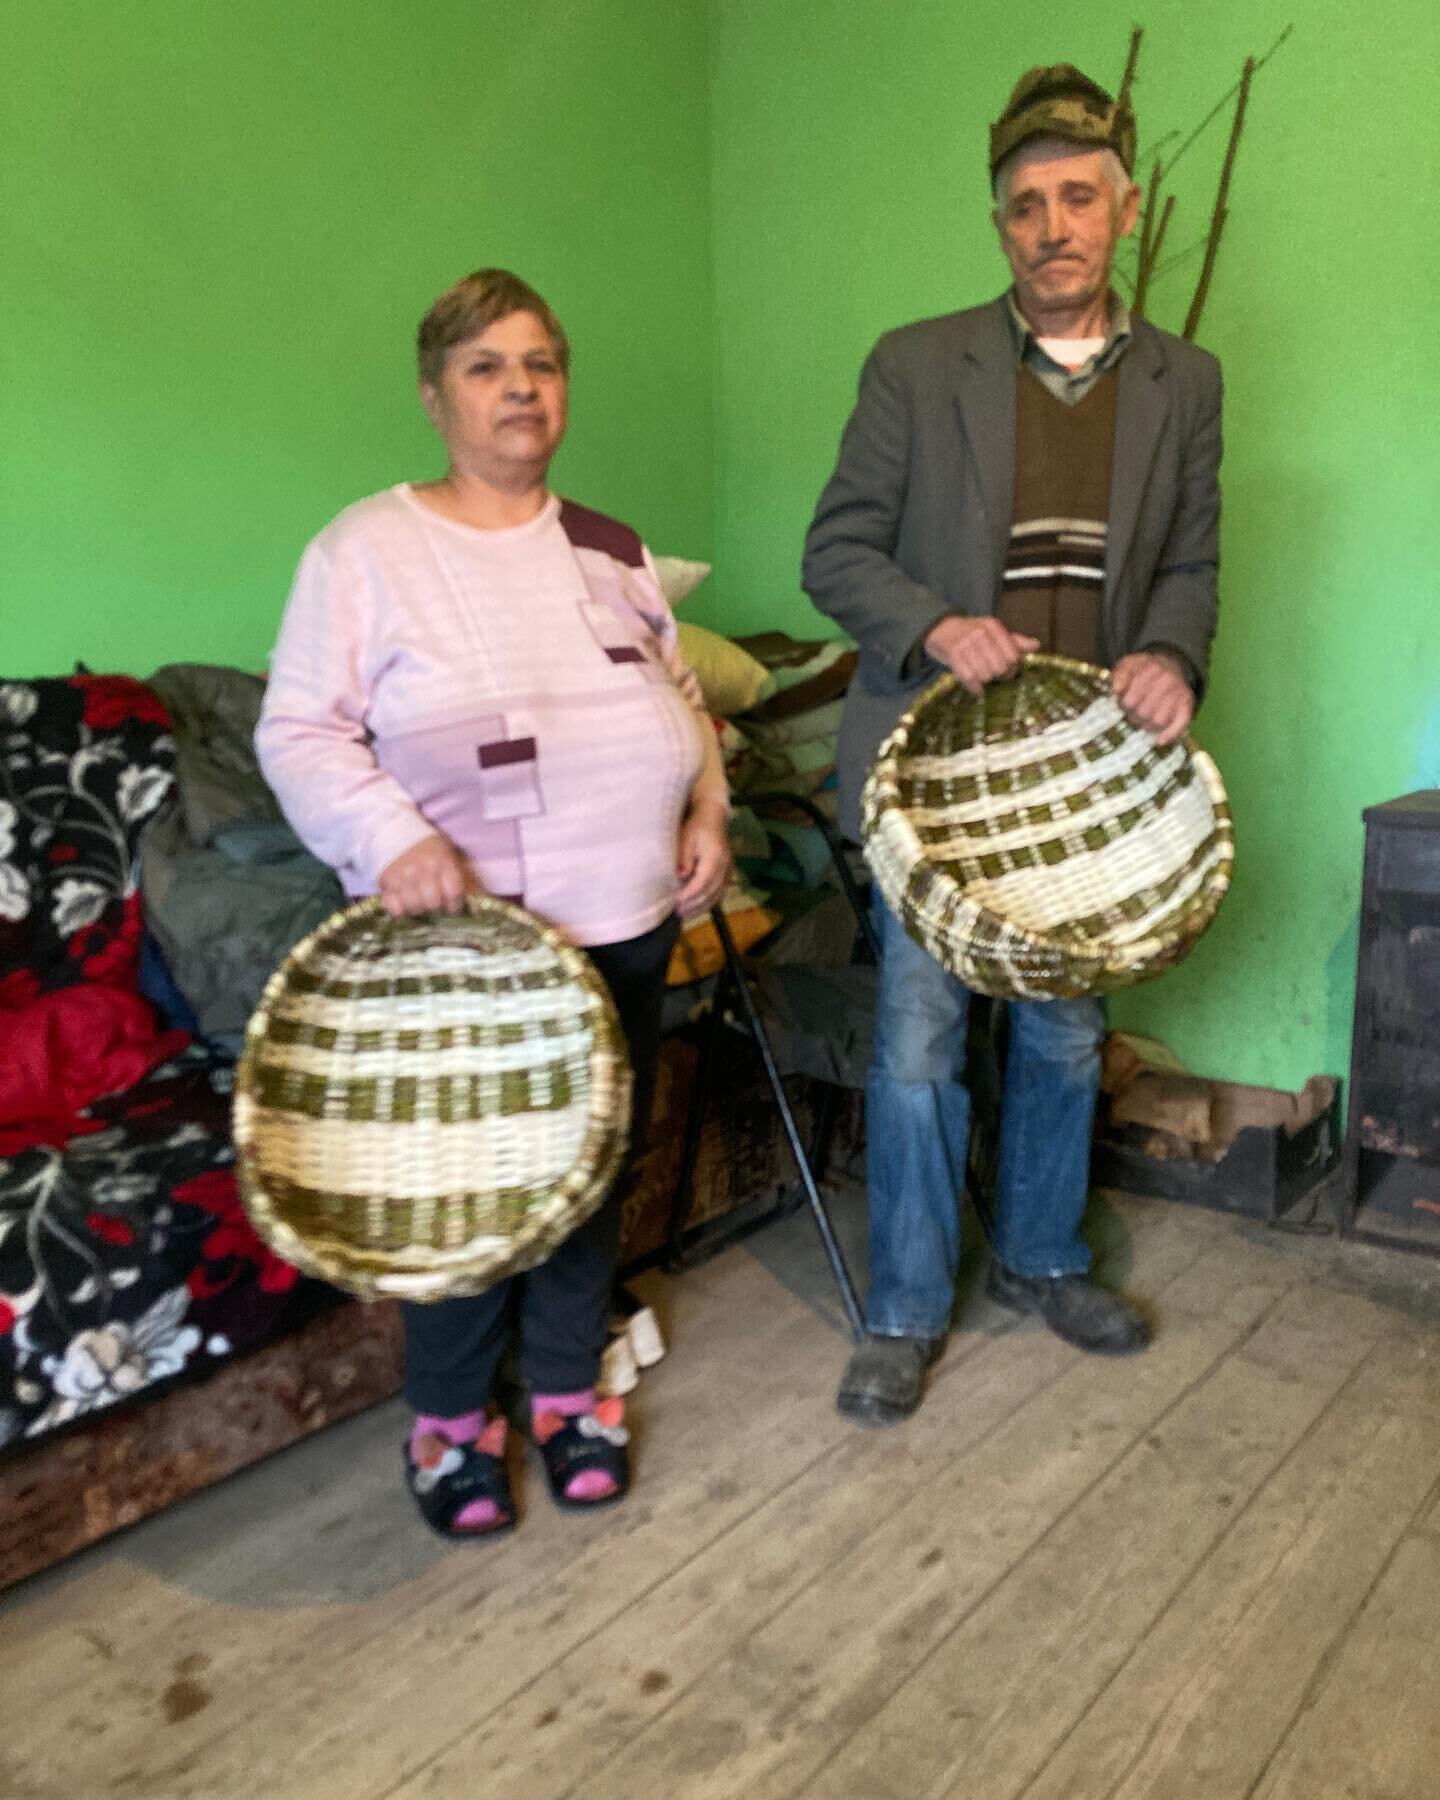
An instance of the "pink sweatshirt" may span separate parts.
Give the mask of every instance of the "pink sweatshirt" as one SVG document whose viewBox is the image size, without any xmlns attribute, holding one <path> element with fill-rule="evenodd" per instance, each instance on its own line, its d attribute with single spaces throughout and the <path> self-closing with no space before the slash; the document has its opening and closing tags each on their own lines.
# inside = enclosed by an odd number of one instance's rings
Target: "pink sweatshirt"
<svg viewBox="0 0 1440 1800">
<path fill-rule="evenodd" d="M 350 506 L 306 547 L 284 616 L 256 741 L 262 767 L 298 835 L 356 895 L 374 892 L 382 869 L 432 831 L 444 832 L 471 860 L 485 890 L 515 899 L 583 945 L 621 941 L 652 929 L 675 907 L 677 830 L 693 791 L 725 801 L 724 775 L 694 677 L 678 656 L 675 625 L 647 551 L 628 526 L 552 496 L 535 519 L 515 528 L 482 531 L 439 517 L 403 484 Z"/>
</svg>

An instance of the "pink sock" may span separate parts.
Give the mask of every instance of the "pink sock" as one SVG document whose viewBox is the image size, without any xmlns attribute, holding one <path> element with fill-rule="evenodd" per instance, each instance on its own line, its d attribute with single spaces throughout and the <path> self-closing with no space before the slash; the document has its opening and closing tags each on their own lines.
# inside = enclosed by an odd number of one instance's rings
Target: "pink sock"
<svg viewBox="0 0 1440 1800">
<path fill-rule="evenodd" d="M 571 1418 L 596 1411 L 597 1402 L 595 1390 L 591 1387 L 569 1393 L 555 1394 L 533 1394 L 532 1399 L 532 1428 L 537 1442 L 543 1444 Z M 579 1472 L 565 1485 L 566 1498 L 578 1500 L 600 1500 L 615 1492 L 617 1484 L 612 1477 L 598 1469 Z"/>
<path fill-rule="evenodd" d="M 410 1460 L 419 1467 L 437 1459 L 447 1445 L 462 1446 L 474 1443 L 483 1453 L 503 1456 L 506 1438 L 506 1422 L 503 1416 L 487 1421 L 483 1411 L 451 1417 L 417 1414 L 412 1431 L 409 1448 Z M 469 1503 L 456 1515 L 454 1526 L 463 1530 L 483 1531 L 494 1527 L 501 1519 L 500 1509 L 490 1499 L 478 1499 Z"/>
</svg>

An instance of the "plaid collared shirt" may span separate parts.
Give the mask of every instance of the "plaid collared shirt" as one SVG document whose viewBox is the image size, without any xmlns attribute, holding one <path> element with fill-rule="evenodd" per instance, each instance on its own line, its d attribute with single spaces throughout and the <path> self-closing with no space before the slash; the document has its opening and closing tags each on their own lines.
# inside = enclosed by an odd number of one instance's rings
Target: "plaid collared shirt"
<svg viewBox="0 0 1440 1800">
<path fill-rule="evenodd" d="M 1033 328 L 1020 310 L 1012 288 L 1006 295 L 1008 314 L 1015 345 L 1017 362 L 1029 368 L 1055 397 L 1072 406 L 1082 400 L 1100 378 L 1117 364 L 1131 341 L 1131 322 L 1128 308 L 1117 294 L 1111 293 L 1109 301 L 1109 328 L 1105 343 L 1099 352 L 1073 371 L 1058 363 L 1041 348 Z"/>
</svg>

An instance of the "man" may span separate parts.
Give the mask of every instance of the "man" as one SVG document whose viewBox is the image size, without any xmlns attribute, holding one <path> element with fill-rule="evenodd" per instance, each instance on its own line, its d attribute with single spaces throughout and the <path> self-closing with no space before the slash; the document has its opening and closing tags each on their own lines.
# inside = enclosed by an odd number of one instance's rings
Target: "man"
<svg viewBox="0 0 1440 1800">
<path fill-rule="evenodd" d="M 1131 717 L 1166 743 L 1184 733 L 1203 688 L 1216 613 L 1221 383 L 1214 357 L 1131 316 L 1109 284 L 1117 244 L 1137 222 L 1134 117 L 1075 67 L 1060 65 L 1026 73 L 990 134 L 993 219 L 1014 284 L 991 304 L 916 323 L 883 336 L 867 360 L 834 475 L 823 492 L 805 545 L 804 587 L 861 647 L 839 739 L 842 825 L 858 836 L 860 790 L 883 737 L 929 681 L 948 668 L 975 695 L 1039 648 L 1113 666 L 1113 689 Z M 917 946 L 877 899 L 883 965 L 867 1106 L 871 1264 L 866 1337 L 853 1354 L 837 1395 L 840 1411 L 860 1424 L 890 1425 L 913 1411 L 946 1332 L 953 1302 L 970 1112 L 962 1077 L 968 990 Z M 1089 1280 L 1089 1254 L 1080 1237 L 1104 1018 L 1097 1000 L 1012 1005 L 989 1294 L 1089 1351 L 1122 1355 L 1145 1347 L 1146 1326 L 1128 1303 Z"/>
</svg>

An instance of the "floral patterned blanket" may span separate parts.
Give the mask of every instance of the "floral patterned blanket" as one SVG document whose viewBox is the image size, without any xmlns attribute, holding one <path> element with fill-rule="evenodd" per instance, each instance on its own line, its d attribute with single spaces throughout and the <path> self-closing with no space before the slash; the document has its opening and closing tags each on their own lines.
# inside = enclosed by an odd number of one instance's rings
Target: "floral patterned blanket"
<svg viewBox="0 0 1440 1800">
<path fill-rule="evenodd" d="M 0 682 L 0 1446 L 28 1439 L 275 1336 L 323 1303 L 328 1291 L 304 1281 L 260 1245 L 238 1205 L 229 1128 L 230 1066 L 180 1033 L 166 1030 L 136 986 L 142 925 L 135 854 L 140 829 L 171 792 L 173 759 L 165 711 L 147 687 L 126 677 Z"/>
</svg>

